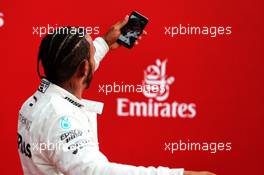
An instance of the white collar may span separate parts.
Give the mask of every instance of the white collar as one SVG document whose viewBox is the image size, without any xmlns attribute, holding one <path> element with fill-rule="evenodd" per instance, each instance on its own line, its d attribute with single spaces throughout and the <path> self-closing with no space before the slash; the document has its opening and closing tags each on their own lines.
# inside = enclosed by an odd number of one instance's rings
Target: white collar
<svg viewBox="0 0 264 175">
<path fill-rule="evenodd" d="M 79 99 L 68 91 L 55 84 L 51 83 L 51 82 L 44 78 L 43 78 L 39 86 L 38 91 L 42 93 L 52 93 L 59 94 L 60 96 L 74 105 L 81 108 L 84 107 L 87 111 L 94 112 L 100 114 L 102 114 L 103 107 L 104 103 L 95 101 L 83 99 Z"/>
</svg>

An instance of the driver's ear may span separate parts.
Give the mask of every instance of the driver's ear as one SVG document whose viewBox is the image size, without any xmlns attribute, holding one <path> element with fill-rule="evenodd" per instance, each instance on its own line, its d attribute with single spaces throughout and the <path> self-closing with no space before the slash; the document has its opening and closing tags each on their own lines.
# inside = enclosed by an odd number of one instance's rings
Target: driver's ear
<svg viewBox="0 0 264 175">
<path fill-rule="evenodd" d="M 80 77 L 87 76 L 89 71 L 89 67 L 88 60 L 84 59 L 79 66 L 78 70 L 78 74 Z"/>
</svg>

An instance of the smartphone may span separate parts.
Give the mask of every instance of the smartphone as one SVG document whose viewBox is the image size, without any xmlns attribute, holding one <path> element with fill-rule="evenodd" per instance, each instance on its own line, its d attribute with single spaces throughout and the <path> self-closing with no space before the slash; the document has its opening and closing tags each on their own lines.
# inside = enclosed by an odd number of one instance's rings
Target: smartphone
<svg viewBox="0 0 264 175">
<path fill-rule="evenodd" d="M 121 29 L 121 34 L 119 38 L 117 39 L 117 43 L 118 43 L 130 49 L 134 46 L 134 44 L 137 39 L 142 33 L 144 29 L 148 22 L 148 18 L 135 11 L 133 11 L 130 15 L 127 24 L 122 28 Z"/>
</svg>

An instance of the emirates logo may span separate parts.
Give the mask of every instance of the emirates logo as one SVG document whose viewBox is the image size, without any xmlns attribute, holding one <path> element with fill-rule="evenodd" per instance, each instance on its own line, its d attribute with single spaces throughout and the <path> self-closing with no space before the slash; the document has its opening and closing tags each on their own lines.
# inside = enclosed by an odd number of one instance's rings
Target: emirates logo
<svg viewBox="0 0 264 175">
<path fill-rule="evenodd" d="M 146 91 L 143 91 L 144 96 L 145 96 L 148 98 L 153 98 L 157 100 L 158 101 L 163 101 L 167 99 L 169 95 L 169 93 L 170 85 L 174 82 L 175 78 L 172 76 L 168 77 L 166 73 L 166 68 L 167 60 L 161 61 L 160 59 L 156 59 L 156 64 L 148 66 L 147 68 L 144 72 L 144 76 L 143 85 L 145 90 L 146 88 Z"/>
<path fill-rule="evenodd" d="M 144 79 L 142 83 L 143 89 L 142 93 L 148 99 L 141 100 L 139 99 L 135 101 L 129 98 L 121 97 L 117 98 L 117 116 L 124 117 L 128 116 L 131 117 L 159 118 L 170 118 L 187 119 L 187 118 L 191 119 L 195 117 L 197 112 L 196 104 L 192 102 L 179 102 L 174 99 L 172 100 L 168 100 L 169 95 L 170 91 L 170 86 L 175 82 L 175 77 L 167 75 L 166 71 L 167 61 L 166 59 L 162 61 L 160 59 L 156 59 L 155 64 L 149 65 L 144 71 Z"/>
</svg>

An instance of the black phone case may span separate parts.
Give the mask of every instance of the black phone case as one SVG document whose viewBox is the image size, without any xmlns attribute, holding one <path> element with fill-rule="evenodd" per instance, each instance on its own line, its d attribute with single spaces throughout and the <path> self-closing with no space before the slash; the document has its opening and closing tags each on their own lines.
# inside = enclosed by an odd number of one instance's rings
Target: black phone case
<svg viewBox="0 0 264 175">
<path fill-rule="evenodd" d="M 139 36 L 141 35 L 148 22 L 148 18 L 147 18 L 139 13 L 135 11 L 134 11 L 130 14 L 128 23 L 121 29 L 121 36 L 117 39 L 117 43 L 118 43 L 129 49 L 133 48 L 134 44 L 138 37 Z M 126 36 L 129 35 L 129 32 L 133 32 L 132 33 L 130 37 Z M 132 19 L 132 18 L 130 17 L 134 16 L 137 17 Z M 123 41 L 123 40 L 127 40 L 127 43 Z"/>
</svg>

